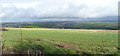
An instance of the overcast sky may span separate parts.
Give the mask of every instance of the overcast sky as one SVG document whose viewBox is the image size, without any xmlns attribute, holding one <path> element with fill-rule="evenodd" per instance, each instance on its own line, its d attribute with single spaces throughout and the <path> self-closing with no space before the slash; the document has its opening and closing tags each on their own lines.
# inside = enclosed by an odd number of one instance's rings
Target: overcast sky
<svg viewBox="0 0 120 56">
<path fill-rule="evenodd" d="M 88 18 L 96 18 L 110 16 L 117 16 L 118 12 L 118 1 L 120 0 L 0 0 L 0 19 L 8 21 L 11 20 L 27 20 L 25 19 L 29 20 L 33 20 L 40 19 L 40 17 L 73 17 Z M 50 20 L 61 20 L 59 19 L 48 19 Z M 43 19 L 46 20 L 47 20 L 47 19 Z M 43 20 L 42 18 L 41 20 Z"/>
</svg>

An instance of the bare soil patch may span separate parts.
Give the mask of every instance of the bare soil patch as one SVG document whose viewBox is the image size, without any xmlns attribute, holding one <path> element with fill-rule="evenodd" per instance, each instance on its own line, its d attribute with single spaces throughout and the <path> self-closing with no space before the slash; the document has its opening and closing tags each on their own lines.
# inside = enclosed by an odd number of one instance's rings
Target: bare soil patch
<svg viewBox="0 0 120 56">
<path fill-rule="evenodd" d="M 74 48 L 73 45 L 63 44 L 58 44 L 55 46 L 59 47 L 66 48 Z"/>
<path fill-rule="evenodd" d="M 41 41 L 41 39 L 36 39 L 36 41 Z"/>
<path fill-rule="evenodd" d="M 0 31 L 8 31 L 8 29 L 1 29 Z"/>
</svg>

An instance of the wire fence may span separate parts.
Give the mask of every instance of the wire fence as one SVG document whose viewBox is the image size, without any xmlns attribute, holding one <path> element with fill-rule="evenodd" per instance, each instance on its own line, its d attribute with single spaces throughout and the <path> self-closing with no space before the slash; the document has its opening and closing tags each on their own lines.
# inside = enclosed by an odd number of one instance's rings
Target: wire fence
<svg viewBox="0 0 120 56">
<path fill-rule="evenodd" d="M 2 55 L 2 42 L 1 44 L 2 40 L 2 31 L 0 31 L 0 56 Z M 0 17 L 0 30 L 2 30 L 2 19 Z"/>
</svg>

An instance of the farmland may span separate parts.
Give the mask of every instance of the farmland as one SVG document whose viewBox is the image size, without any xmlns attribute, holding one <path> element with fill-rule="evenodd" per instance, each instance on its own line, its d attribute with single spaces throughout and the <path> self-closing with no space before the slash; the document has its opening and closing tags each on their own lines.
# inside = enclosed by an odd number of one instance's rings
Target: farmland
<svg viewBox="0 0 120 56">
<path fill-rule="evenodd" d="M 116 30 L 118 29 L 118 22 L 25 22 L 21 23 L 4 23 L 1 25 L 5 27 L 9 27 L 20 28 L 18 27 L 27 28 L 31 28 L 29 27 L 33 28 L 34 27 L 35 28 L 42 28 L 40 27 L 45 28 L 50 28 L 61 29 L 65 28 L 63 29 L 103 29 Z M 32 27 L 30 26 L 34 26 Z"/>
<path fill-rule="evenodd" d="M 2 40 L 3 44 L 5 45 L 3 50 L 5 54 L 6 53 L 9 53 L 13 51 L 11 50 L 17 50 L 14 52 L 18 52 L 16 51 L 23 49 L 21 50 L 27 51 L 35 48 L 39 46 L 39 47 L 41 46 L 43 50 L 41 51 L 45 54 L 81 54 L 85 53 L 90 54 L 113 54 L 117 53 L 118 49 L 117 50 L 118 46 L 118 31 L 116 30 L 104 30 L 88 29 L 57 29 L 41 28 L 5 28 L 9 30 L 7 31 L 3 31 L 2 34 L 3 32 L 2 37 L 3 35 Z M 22 31 L 22 43 L 23 41 L 22 48 L 20 44 L 21 38 L 21 29 Z M 36 49 L 34 50 L 39 50 L 37 49 Z"/>
</svg>

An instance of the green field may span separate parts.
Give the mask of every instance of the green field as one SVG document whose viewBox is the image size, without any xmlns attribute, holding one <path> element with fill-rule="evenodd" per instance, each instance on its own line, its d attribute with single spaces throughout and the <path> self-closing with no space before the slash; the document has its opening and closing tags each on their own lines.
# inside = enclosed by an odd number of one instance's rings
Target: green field
<svg viewBox="0 0 120 56">
<path fill-rule="evenodd" d="M 7 27 L 8 31 L 4 31 L 2 32 L 3 34 L 2 36 L 3 44 L 5 44 L 3 51 L 6 53 L 9 53 L 11 50 L 16 49 L 16 51 L 21 49 L 25 51 L 30 50 L 32 50 L 32 48 L 36 48 L 37 45 L 37 47 L 42 46 L 43 50 L 41 51 L 46 54 L 81 54 L 85 53 L 90 54 L 113 54 L 117 52 L 118 51 L 117 47 L 118 49 L 118 31 L 116 30 L 99 30 L 77 29 L 54 29 L 34 28 L 36 29 L 32 28 L 21 28 L 22 30 L 22 35 L 23 43 L 22 48 L 20 44 L 21 36 L 21 30 L 18 28 L 8 28 Z M 38 50 L 39 52 L 39 49 L 35 49 L 33 50 Z M 7 40 L 6 41 L 6 42 L 3 41 Z"/>
</svg>

